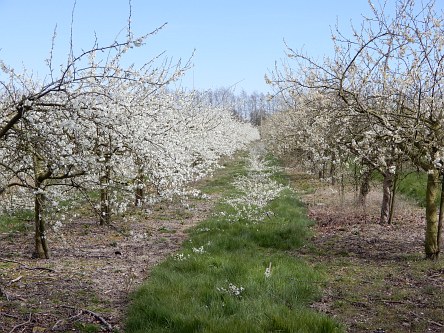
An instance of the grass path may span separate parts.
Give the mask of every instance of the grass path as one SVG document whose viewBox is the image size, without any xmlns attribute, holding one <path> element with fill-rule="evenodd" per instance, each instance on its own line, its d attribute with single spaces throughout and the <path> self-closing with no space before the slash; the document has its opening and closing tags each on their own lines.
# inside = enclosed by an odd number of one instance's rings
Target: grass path
<svg viewBox="0 0 444 333">
<path fill-rule="evenodd" d="M 192 229 L 182 249 L 153 270 L 148 280 L 133 294 L 125 329 L 126 333 L 147 332 L 249 332 L 341 332 L 340 325 L 330 318 L 311 309 L 310 304 L 320 295 L 319 284 L 322 280 L 322 276 L 304 261 L 289 254 L 304 245 L 309 233 L 308 228 L 312 222 L 306 217 L 304 209 L 291 190 L 282 185 L 283 177 L 270 160 L 265 161 L 261 147 L 256 147 L 246 156 L 229 164 L 205 185 L 204 191 L 220 198 L 211 217 Z"/>
</svg>

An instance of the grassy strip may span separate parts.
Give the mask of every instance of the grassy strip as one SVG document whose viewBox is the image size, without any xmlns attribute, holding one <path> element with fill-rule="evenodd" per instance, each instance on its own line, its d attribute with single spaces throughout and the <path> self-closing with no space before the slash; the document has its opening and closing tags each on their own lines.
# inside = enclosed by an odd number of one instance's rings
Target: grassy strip
<svg viewBox="0 0 444 333">
<path fill-rule="evenodd" d="M 287 254 L 286 250 L 299 248 L 307 237 L 309 221 L 305 216 L 304 210 L 291 191 L 285 189 L 279 197 L 271 202 L 265 209 L 271 214 L 261 223 L 253 223 L 244 218 L 233 222 L 228 217 L 236 213 L 233 207 L 222 202 L 218 204 L 212 217 L 202 223 L 191 231 L 189 240 L 184 244 L 182 251 L 156 267 L 148 280 L 132 297 L 132 304 L 128 312 L 125 332 L 249 332 L 341 332 L 340 327 L 335 321 L 310 309 L 308 305 L 317 297 L 320 275 L 304 262 Z M 234 176 L 246 173 L 242 162 L 237 161 L 228 165 L 209 186 L 216 185 L 205 192 L 229 194 L 236 193 L 231 184 Z"/>
<path fill-rule="evenodd" d="M 5 213 L 0 215 L 0 233 L 4 233 L 23 232 L 30 226 L 29 221 L 32 221 L 33 217 L 33 212 L 30 210 L 18 210 L 13 214 Z"/>
<path fill-rule="evenodd" d="M 416 202 L 419 206 L 424 207 L 426 206 L 426 199 L 427 177 L 427 173 L 423 171 L 420 172 L 416 171 L 402 171 L 398 176 L 397 191 L 405 197 L 410 199 Z M 383 178 L 380 173 L 374 172 L 372 179 L 382 184 Z M 440 198 L 439 194 L 435 202 L 439 203 Z"/>
<path fill-rule="evenodd" d="M 400 176 L 400 180 L 398 184 L 398 191 L 408 198 L 412 199 L 416 202 L 422 207 L 425 207 L 426 201 L 427 176 L 426 172 L 409 172 L 411 173 L 401 174 Z M 437 197 L 437 203 L 441 200 Z"/>
</svg>

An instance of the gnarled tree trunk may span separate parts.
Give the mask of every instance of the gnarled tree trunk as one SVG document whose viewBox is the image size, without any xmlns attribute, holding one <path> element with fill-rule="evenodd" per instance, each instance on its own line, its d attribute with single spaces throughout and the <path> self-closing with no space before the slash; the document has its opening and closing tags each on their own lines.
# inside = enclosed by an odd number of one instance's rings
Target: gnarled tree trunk
<svg viewBox="0 0 444 333">
<path fill-rule="evenodd" d="M 368 169 L 366 170 L 365 170 L 363 174 L 362 174 L 360 187 L 359 192 L 358 200 L 358 204 L 364 206 L 366 202 L 366 198 L 370 190 L 370 181 L 372 170 Z"/>
<path fill-rule="evenodd" d="M 50 172 L 44 169 L 42 159 L 35 154 L 33 157 L 35 183 L 34 206 L 34 214 L 35 232 L 34 236 L 35 240 L 35 247 L 33 257 L 38 258 L 45 259 L 49 259 L 49 253 L 46 235 L 46 229 L 45 225 L 44 212 L 45 196 L 43 190 L 43 184 L 44 182 L 50 174 Z"/>
<path fill-rule="evenodd" d="M 438 236 L 437 234 L 438 244 L 438 249 L 439 253 L 443 245 L 442 232 L 443 227 L 444 209 L 444 175 L 442 175 L 441 186 L 441 193 L 439 211 L 438 230 Z"/>
<path fill-rule="evenodd" d="M 35 203 L 34 213 L 35 229 L 35 249 L 32 257 L 44 259 L 49 259 L 49 252 L 47 243 L 45 222 L 44 217 L 44 206 L 45 198 L 43 193 L 36 194 L 34 199 Z"/>
<path fill-rule="evenodd" d="M 111 205 L 110 198 L 111 200 L 110 191 L 111 169 L 109 164 L 111 158 L 110 154 L 105 154 L 105 158 L 104 165 L 100 179 L 100 214 L 99 225 L 107 225 L 111 223 Z"/>
<path fill-rule="evenodd" d="M 432 170 L 428 172 L 426 196 L 426 223 L 425 244 L 425 248 L 426 258 L 434 260 L 438 258 L 439 254 L 438 223 L 437 206 L 436 201 L 439 189 L 439 172 L 436 170 Z"/>
<path fill-rule="evenodd" d="M 395 202 L 395 198 L 396 194 L 398 177 L 398 173 L 395 173 L 393 182 L 392 189 L 391 199 L 389 216 L 388 220 L 388 224 L 391 224 L 393 219 Z"/>
<path fill-rule="evenodd" d="M 391 209 L 392 203 L 393 188 L 394 180 L 394 174 L 392 173 L 388 170 L 386 170 L 384 174 L 383 187 L 383 195 L 382 199 L 381 208 L 380 222 L 381 224 L 385 224 L 389 222 L 390 218 Z"/>
<path fill-rule="evenodd" d="M 143 202 L 144 196 L 144 172 L 143 167 L 139 167 L 137 173 L 137 175 L 134 182 L 135 186 L 135 206 L 137 207 L 141 207 Z"/>
<path fill-rule="evenodd" d="M 143 202 L 144 194 L 143 188 L 139 187 L 137 187 L 135 191 L 135 206 L 137 207 L 141 207 Z"/>
</svg>

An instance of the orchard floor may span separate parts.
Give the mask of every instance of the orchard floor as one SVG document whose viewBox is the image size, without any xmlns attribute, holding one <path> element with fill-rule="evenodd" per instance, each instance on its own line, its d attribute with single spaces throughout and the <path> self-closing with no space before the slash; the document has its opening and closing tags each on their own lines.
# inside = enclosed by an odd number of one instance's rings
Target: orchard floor
<svg viewBox="0 0 444 333">
<path fill-rule="evenodd" d="M 139 213 L 129 217 L 126 222 L 115 222 L 112 227 L 99 227 L 94 219 L 79 219 L 67 224 L 56 233 L 50 233 L 51 258 L 47 260 L 31 259 L 32 245 L 32 230 L 27 234 L 0 234 L 0 332 L 81 332 L 123 332 L 122 323 L 129 300 L 128 294 L 150 275 L 150 268 L 177 250 L 186 237 L 186 229 L 197 223 L 208 215 L 212 205 L 210 200 L 194 200 L 190 202 L 192 209 L 185 209 L 180 204 L 166 203 L 156 205 L 149 214 Z"/>
<path fill-rule="evenodd" d="M 404 200 L 398 196 L 396 206 L 396 216 L 392 225 L 381 225 L 377 223 L 379 215 L 381 196 L 379 189 L 374 187 L 367 199 L 365 208 L 355 206 L 355 196 L 352 191 L 345 194 L 343 198 L 339 195 L 339 189 L 310 179 L 289 168 L 290 182 L 299 191 L 302 200 L 306 203 L 309 215 L 316 221 L 312 241 L 295 255 L 302 256 L 313 265 L 323 270 L 326 277 L 322 299 L 312 306 L 319 310 L 333 316 L 346 325 L 348 332 L 376 332 L 380 333 L 407 332 L 444 332 L 444 259 L 433 262 L 424 259 L 423 250 L 425 223 L 425 211 L 412 202 Z"/>
<path fill-rule="evenodd" d="M 196 224 L 210 214 L 212 205 L 211 200 L 193 200 L 189 202 L 191 209 L 184 209 L 180 204 L 164 203 L 152 208 L 150 214 L 137 213 L 127 217 L 127 221 L 115 222 L 113 227 L 99 227 L 93 219 L 82 218 L 66 225 L 56 233 L 50 234 L 51 260 L 30 259 L 33 244 L 31 225 L 28 234 L 0 234 L 0 332 L 11 333 L 122 331 L 122 323 L 129 300 L 128 294 L 150 275 L 151 267 L 176 251 L 186 237 L 186 229 Z M 337 189 L 312 180 L 292 169 L 288 169 L 292 186 L 296 188 L 307 206 L 309 215 L 316 221 L 311 242 L 295 253 L 325 273 L 322 298 L 313 307 L 334 317 L 346 325 L 348 332 L 444 332 L 444 260 L 432 262 L 423 259 L 424 211 L 412 203 L 398 198 L 395 222 L 390 226 L 377 224 L 380 196 L 377 188 L 369 194 L 365 210 L 355 206 L 353 193 L 348 194 L 341 200 Z"/>
</svg>

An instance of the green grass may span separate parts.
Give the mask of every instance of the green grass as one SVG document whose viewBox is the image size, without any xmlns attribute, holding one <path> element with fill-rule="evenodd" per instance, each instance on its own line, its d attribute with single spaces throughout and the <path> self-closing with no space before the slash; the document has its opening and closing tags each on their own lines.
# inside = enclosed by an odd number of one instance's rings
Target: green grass
<svg viewBox="0 0 444 333">
<path fill-rule="evenodd" d="M 235 193 L 234 187 L 230 184 L 235 177 L 245 176 L 247 172 L 245 168 L 246 164 L 245 159 L 245 153 L 238 153 L 235 159 L 228 159 L 221 165 L 224 167 L 219 169 L 215 172 L 214 176 L 205 181 L 201 189 L 202 192 L 208 194 L 215 194 L 230 195 Z"/>
<path fill-rule="evenodd" d="M 427 174 L 427 173 L 423 171 L 402 171 L 398 176 L 397 188 L 397 192 L 410 199 L 416 202 L 420 206 L 425 208 L 426 202 Z M 378 183 L 382 183 L 383 179 L 382 175 L 378 172 L 374 172 L 372 175 L 372 179 Z M 440 197 L 439 194 L 436 200 L 437 204 L 439 203 Z"/>
<path fill-rule="evenodd" d="M 93 333 L 100 332 L 101 330 L 100 326 L 96 324 L 88 323 L 84 323 L 78 322 L 74 324 L 74 327 L 80 331 L 80 332 L 87 333 Z"/>
<path fill-rule="evenodd" d="M 425 207 L 426 203 L 427 174 L 424 172 L 411 172 L 409 173 L 405 173 L 400 175 L 400 180 L 398 183 L 398 189 L 399 193 L 401 193 L 405 196 L 417 202 L 420 206 Z M 436 202 L 439 203 L 439 195 Z"/>
<path fill-rule="evenodd" d="M 29 210 L 16 210 L 13 214 L 5 213 L 0 215 L 0 233 L 15 232 L 23 232 L 27 230 L 32 224 L 29 222 L 33 220 L 33 211 Z"/>
<path fill-rule="evenodd" d="M 287 185 L 289 184 L 291 179 L 289 175 L 285 174 L 282 170 L 276 170 L 276 171 L 272 176 L 271 178 L 276 181 L 282 184 Z M 265 161 L 269 164 L 267 165 L 279 167 L 283 164 L 282 160 L 279 159 L 275 156 L 269 153 L 265 157 Z"/>
<path fill-rule="evenodd" d="M 244 219 L 237 222 L 230 222 L 218 213 L 223 212 L 228 216 L 234 208 L 222 203 L 217 204 L 214 215 L 190 231 L 190 239 L 185 242 L 181 251 L 156 267 L 152 272 L 149 280 L 132 295 L 132 303 L 128 311 L 125 332 L 129 333 L 144 332 L 246 332 L 342 332 L 339 324 L 331 319 L 310 309 L 308 305 L 319 296 L 318 284 L 322 281 L 322 275 L 303 261 L 288 254 L 288 250 L 297 249 L 304 244 L 309 233 L 308 227 L 312 222 L 306 218 L 303 207 L 291 191 L 284 191 L 281 196 L 270 203 L 266 210 L 274 213 L 260 223 L 253 223 Z M 241 162 L 233 161 L 214 179 L 206 185 L 208 193 L 232 193 L 230 182 L 237 175 L 246 173 Z M 266 267 L 271 267 L 271 276 L 265 277 Z M 238 295 L 234 289 L 243 287 Z"/>
</svg>

